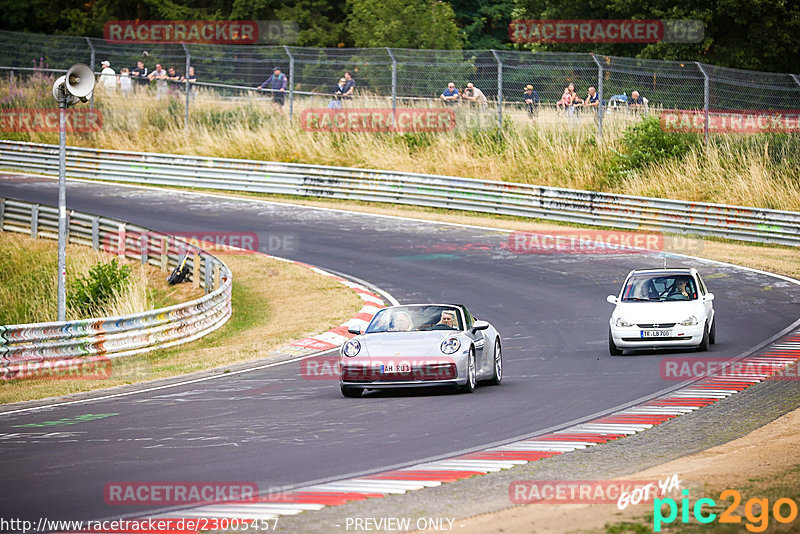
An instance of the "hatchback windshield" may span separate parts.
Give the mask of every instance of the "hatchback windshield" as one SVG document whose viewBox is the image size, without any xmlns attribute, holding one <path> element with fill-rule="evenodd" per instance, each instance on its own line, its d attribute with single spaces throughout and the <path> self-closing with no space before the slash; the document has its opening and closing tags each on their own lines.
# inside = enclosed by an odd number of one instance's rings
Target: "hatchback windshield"
<svg viewBox="0 0 800 534">
<path fill-rule="evenodd" d="M 695 282 L 691 275 L 683 274 L 672 274 L 645 273 L 633 275 L 628 281 L 623 291 L 622 301 L 684 301 L 697 299 L 697 290 Z"/>
<path fill-rule="evenodd" d="M 377 313 L 369 325 L 365 333 L 439 330 L 462 330 L 462 322 L 457 308 L 446 306 L 402 306 L 383 309 Z"/>
</svg>

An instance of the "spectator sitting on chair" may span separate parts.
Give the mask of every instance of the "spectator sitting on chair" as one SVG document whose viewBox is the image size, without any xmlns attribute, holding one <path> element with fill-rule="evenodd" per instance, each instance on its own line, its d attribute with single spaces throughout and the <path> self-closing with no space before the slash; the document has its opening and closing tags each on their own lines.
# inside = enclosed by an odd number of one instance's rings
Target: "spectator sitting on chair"
<svg viewBox="0 0 800 534">
<path fill-rule="evenodd" d="M 583 105 L 583 101 L 578 94 L 574 83 L 570 82 L 568 86 L 572 99 L 572 107 L 580 107 Z"/>
<path fill-rule="evenodd" d="M 528 84 L 525 88 L 522 98 L 524 102 L 527 109 L 528 113 L 531 118 L 538 114 L 538 108 L 540 101 L 538 93 L 534 91 L 533 85 Z"/>
<path fill-rule="evenodd" d="M 587 96 L 583 104 L 584 108 L 595 107 L 599 107 L 599 96 L 596 92 L 596 89 L 593 87 L 589 87 Z"/>
<path fill-rule="evenodd" d="M 483 92 L 478 88 L 476 88 L 472 82 L 469 82 L 464 90 L 463 94 L 463 98 L 468 101 L 475 103 L 479 103 L 483 106 L 485 106 L 487 102 L 487 99 Z"/>
<path fill-rule="evenodd" d="M 567 107 L 571 106 L 572 102 L 572 96 L 570 91 L 568 87 L 564 87 L 564 92 L 560 100 L 556 104 L 558 110 L 565 111 Z"/>
<path fill-rule="evenodd" d="M 440 96 L 444 103 L 448 105 L 454 105 L 458 103 L 460 97 L 459 92 L 456 88 L 454 83 L 450 82 L 447 87 Z"/>
<path fill-rule="evenodd" d="M 351 76 L 350 72 L 345 72 L 344 76 L 345 82 L 343 94 L 344 99 L 352 99 L 354 95 L 354 91 L 356 86 L 355 80 Z"/>
<path fill-rule="evenodd" d="M 638 91 L 634 90 L 631 94 L 630 98 L 628 100 L 627 104 L 630 109 L 638 111 L 644 107 L 644 99 L 640 95 Z"/>
</svg>

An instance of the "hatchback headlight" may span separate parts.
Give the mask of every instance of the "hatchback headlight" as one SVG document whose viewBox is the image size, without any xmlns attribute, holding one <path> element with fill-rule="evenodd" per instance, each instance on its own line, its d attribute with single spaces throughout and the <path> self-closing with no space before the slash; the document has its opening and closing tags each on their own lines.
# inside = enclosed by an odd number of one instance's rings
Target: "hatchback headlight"
<svg viewBox="0 0 800 534">
<path fill-rule="evenodd" d="M 343 354 L 348 357 L 354 357 L 360 352 L 361 346 L 360 342 L 354 339 L 346 342 L 343 347 Z"/>
<path fill-rule="evenodd" d="M 681 327 L 682 326 L 690 326 L 697 325 L 698 323 L 698 319 L 693 315 L 680 322 Z"/>
<path fill-rule="evenodd" d="M 620 327 L 631 327 L 634 325 L 621 317 L 618 317 L 615 322 L 615 326 Z"/>
<path fill-rule="evenodd" d="M 442 342 L 441 347 L 441 351 L 445 354 L 452 354 L 458 351 L 461 345 L 459 338 L 449 338 Z"/>
</svg>

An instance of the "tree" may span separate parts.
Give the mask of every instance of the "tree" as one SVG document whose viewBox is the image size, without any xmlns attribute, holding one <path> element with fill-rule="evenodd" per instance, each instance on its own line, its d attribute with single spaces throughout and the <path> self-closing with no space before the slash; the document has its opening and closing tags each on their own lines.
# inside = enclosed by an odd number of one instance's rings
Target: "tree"
<svg viewBox="0 0 800 534">
<path fill-rule="evenodd" d="M 347 0 L 347 6 L 350 13 L 347 19 L 347 29 L 355 47 L 385 47 L 434 49 L 461 49 L 464 40 L 455 22 L 455 16 L 452 8 L 449 4 L 434 0 Z"/>
</svg>

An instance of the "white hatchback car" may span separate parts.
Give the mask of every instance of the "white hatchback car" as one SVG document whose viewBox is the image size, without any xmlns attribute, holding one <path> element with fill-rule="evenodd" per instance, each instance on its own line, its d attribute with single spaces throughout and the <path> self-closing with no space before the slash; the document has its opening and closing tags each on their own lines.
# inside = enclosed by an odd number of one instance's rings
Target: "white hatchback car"
<svg viewBox="0 0 800 534">
<path fill-rule="evenodd" d="M 714 294 L 708 291 L 700 276 L 694 268 L 665 268 L 661 269 L 633 270 L 628 274 L 619 296 L 608 295 L 607 301 L 616 306 L 609 321 L 609 351 L 611 355 L 621 355 L 624 349 L 679 348 L 693 347 L 705 352 L 716 340 L 716 324 L 713 306 Z"/>
</svg>

